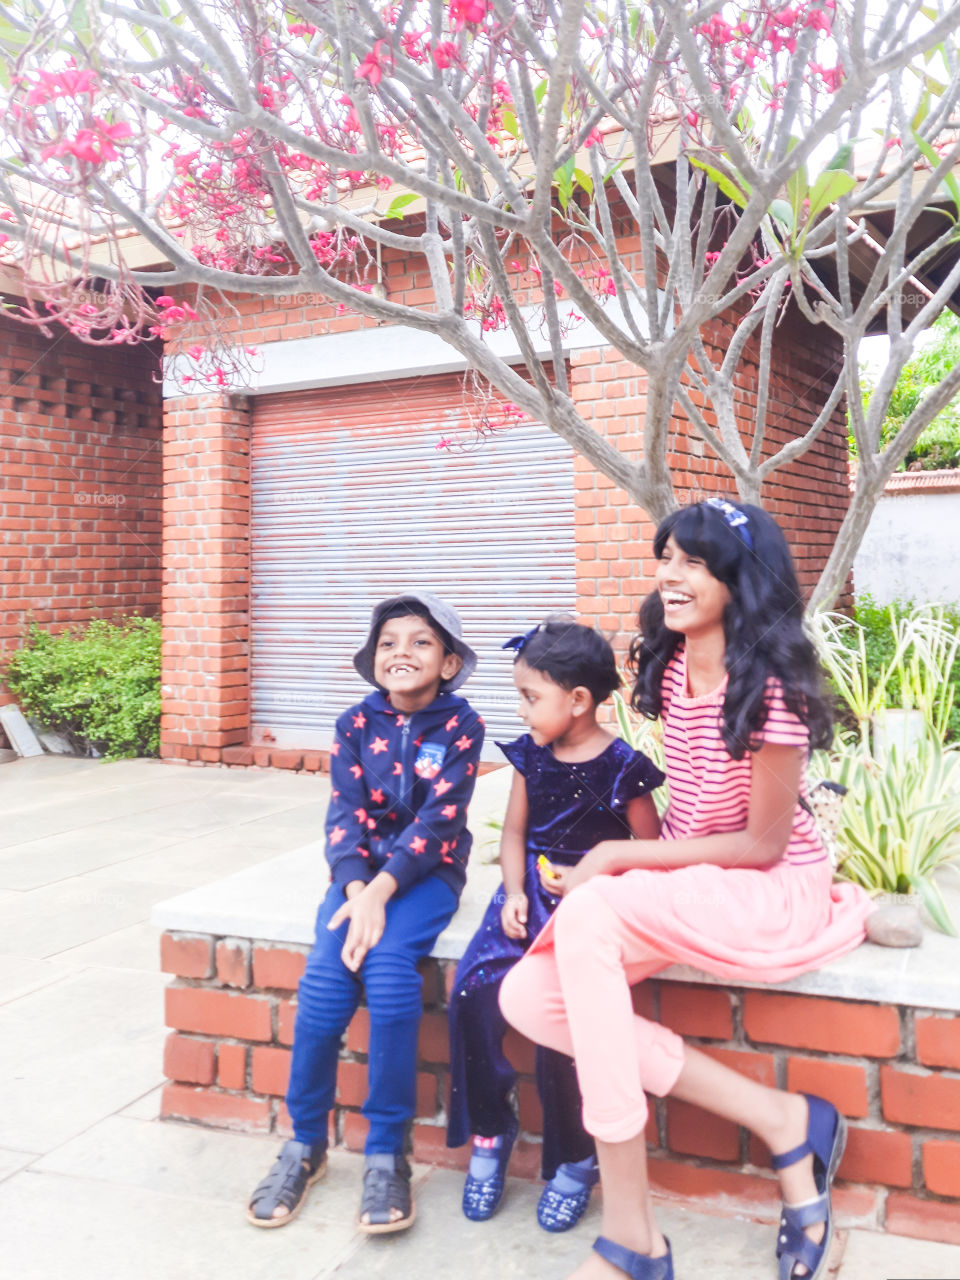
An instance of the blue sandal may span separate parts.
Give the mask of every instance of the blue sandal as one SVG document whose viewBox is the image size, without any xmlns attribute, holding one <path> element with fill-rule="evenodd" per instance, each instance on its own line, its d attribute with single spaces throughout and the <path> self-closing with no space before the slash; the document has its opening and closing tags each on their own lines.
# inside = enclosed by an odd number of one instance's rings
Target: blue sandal
<svg viewBox="0 0 960 1280">
<path fill-rule="evenodd" d="M 808 1104 L 809 1114 L 807 1134 L 803 1143 L 782 1155 L 770 1157 L 774 1171 L 793 1165 L 812 1152 L 814 1177 L 818 1196 L 798 1205 L 783 1204 L 779 1227 L 776 1255 L 779 1260 L 779 1280 L 817 1280 L 826 1272 L 833 1235 L 833 1220 L 830 1201 L 830 1189 L 845 1148 L 847 1127 L 844 1119 L 833 1105 L 818 1096 L 804 1094 Z M 822 1222 L 825 1228 L 822 1240 L 817 1244 L 806 1235 L 804 1228 Z M 800 1278 L 793 1276 L 797 1265 L 807 1267 L 807 1273 Z"/>
<path fill-rule="evenodd" d="M 585 1169 L 577 1164 L 565 1164 L 560 1166 L 566 1179 L 579 1184 L 576 1190 L 565 1192 L 558 1189 L 552 1180 L 545 1186 L 538 1203 L 537 1218 L 540 1226 L 548 1232 L 559 1233 L 572 1229 L 581 1219 L 588 1205 L 591 1193 L 599 1178 L 599 1171 L 595 1160 L 591 1168 Z"/>
<path fill-rule="evenodd" d="M 506 1133 L 500 1137 L 499 1146 L 492 1149 L 484 1144 L 484 1140 L 475 1138 L 472 1155 L 494 1157 L 497 1163 L 494 1172 L 486 1178 L 478 1179 L 468 1172 L 463 1192 L 462 1209 L 465 1216 L 472 1221 L 485 1221 L 492 1217 L 499 1205 L 504 1191 L 507 1165 L 518 1133 L 518 1125 L 515 1118 Z"/>
<path fill-rule="evenodd" d="M 666 1240 L 667 1250 L 665 1256 L 653 1257 L 637 1253 L 600 1235 L 594 1242 L 593 1249 L 608 1262 L 619 1269 L 632 1280 L 674 1280 L 672 1256 L 669 1240 Z"/>
</svg>

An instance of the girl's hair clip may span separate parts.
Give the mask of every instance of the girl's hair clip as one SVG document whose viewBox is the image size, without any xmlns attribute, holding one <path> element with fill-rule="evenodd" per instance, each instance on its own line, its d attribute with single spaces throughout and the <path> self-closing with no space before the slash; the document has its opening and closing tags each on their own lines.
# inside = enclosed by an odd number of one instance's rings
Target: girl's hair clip
<svg viewBox="0 0 960 1280">
<path fill-rule="evenodd" d="M 514 636 L 502 644 L 501 648 L 505 650 L 515 650 L 519 657 L 532 638 L 540 630 L 540 624 L 537 624 L 524 634 Z"/>
<path fill-rule="evenodd" d="M 739 530 L 740 535 L 748 547 L 752 550 L 753 546 L 752 537 L 748 528 L 749 520 L 747 514 L 731 503 L 721 498 L 713 497 L 705 500 L 705 504 L 718 511 L 732 530 Z"/>
</svg>

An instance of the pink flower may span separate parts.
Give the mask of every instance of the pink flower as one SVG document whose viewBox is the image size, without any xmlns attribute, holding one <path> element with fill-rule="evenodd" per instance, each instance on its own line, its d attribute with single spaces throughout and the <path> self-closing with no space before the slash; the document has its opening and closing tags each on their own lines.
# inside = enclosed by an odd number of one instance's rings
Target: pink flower
<svg viewBox="0 0 960 1280">
<path fill-rule="evenodd" d="M 451 0 L 448 9 L 448 17 L 452 29 L 456 31 L 468 25 L 475 25 L 481 23 L 486 16 L 488 8 L 487 0 Z"/>
<path fill-rule="evenodd" d="M 711 251 L 704 254 L 705 263 L 709 264 L 713 264 L 721 257 L 721 253 L 718 251 Z"/>
<path fill-rule="evenodd" d="M 374 45 L 372 50 L 367 54 L 357 70 L 356 75 L 358 79 L 367 79 L 372 87 L 376 86 L 383 77 L 384 69 L 390 70 L 392 66 L 389 49 L 385 53 L 381 52 L 386 41 L 378 40 Z"/>
<path fill-rule="evenodd" d="M 447 449 L 453 442 L 452 438 L 440 438 L 440 441 L 435 445 L 435 449 L 440 450 Z"/>
<path fill-rule="evenodd" d="M 696 28 L 696 32 L 703 35 L 712 45 L 722 47 L 733 40 L 735 33 L 728 23 L 715 14 L 708 22 Z"/>
<path fill-rule="evenodd" d="M 458 50 L 456 46 L 453 42 L 448 41 L 437 44 L 432 50 L 432 57 L 437 67 L 442 70 L 446 69 L 459 60 Z"/>
<path fill-rule="evenodd" d="M 200 344 L 194 344 L 187 348 L 186 354 L 193 360 L 200 360 L 205 352 L 205 348 Z"/>
<path fill-rule="evenodd" d="M 828 34 L 832 31 L 832 23 L 824 11 L 819 9 L 814 9 L 809 11 L 805 16 L 803 24 L 806 27 L 812 28 Z"/>
<path fill-rule="evenodd" d="M 690 111 L 686 116 L 685 119 L 688 124 L 692 128 L 696 127 L 700 118 L 698 114 L 694 111 Z"/>
<path fill-rule="evenodd" d="M 845 73 L 842 66 L 838 65 L 832 68 L 827 68 L 811 63 L 811 70 L 817 73 L 823 81 L 824 86 L 829 93 L 836 93 L 841 86 L 845 77 Z"/>
<path fill-rule="evenodd" d="M 602 136 L 598 128 L 594 127 L 588 134 L 584 141 L 584 146 L 589 148 L 602 142 Z"/>
<path fill-rule="evenodd" d="M 799 9 L 789 7 L 771 15 L 770 20 L 777 25 L 784 27 L 791 27 L 796 23 L 799 16 Z"/>
<path fill-rule="evenodd" d="M 93 71 L 73 68 L 57 73 L 39 71 L 31 89 L 26 98 L 27 105 L 40 105 L 58 97 L 76 97 L 82 95 L 92 96 L 99 86 L 98 78 Z"/>
</svg>

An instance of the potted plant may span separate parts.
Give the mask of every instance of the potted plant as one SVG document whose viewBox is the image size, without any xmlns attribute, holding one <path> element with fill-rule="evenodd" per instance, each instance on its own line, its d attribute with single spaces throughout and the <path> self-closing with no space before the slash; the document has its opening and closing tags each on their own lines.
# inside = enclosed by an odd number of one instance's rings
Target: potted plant
<svg viewBox="0 0 960 1280">
<path fill-rule="evenodd" d="M 953 936 L 957 932 L 934 874 L 960 858 L 960 746 L 945 743 L 946 728 L 953 702 L 953 690 L 949 677 L 960 648 L 960 633 L 939 606 L 923 606 L 902 617 L 889 610 L 894 652 L 875 677 L 870 674 L 864 628 L 840 614 L 816 614 L 811 624 L 821 657 L 854 727 L 839 728 L 832 752 L 818 763 L 826 776 L 848 788 L 837 831 L 838 874 L 875 894 L 906 895 L 919 901 L 937 926 Z M 901 704 L 889 707 L 887 700 L 890 687 L 899 688 Z"/>
</svg>

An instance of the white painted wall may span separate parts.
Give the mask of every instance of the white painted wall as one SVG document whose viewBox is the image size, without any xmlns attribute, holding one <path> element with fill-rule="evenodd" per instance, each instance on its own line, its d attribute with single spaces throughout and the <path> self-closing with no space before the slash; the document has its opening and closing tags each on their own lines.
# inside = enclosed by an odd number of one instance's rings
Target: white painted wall
<svg viewBox="0 0 960 1280">
<path fill-rule="evenodd" d="M 884 496 L 878 504 L 854 564 L 854 583 L 857 596 L 867 591 L 881 604 L 908 599 L 919 602 L 960 604 L 960 492 L 923 493 Z"/>
</svg>

